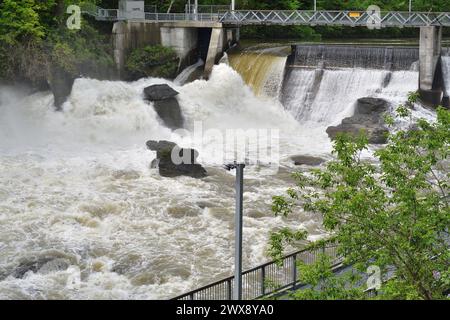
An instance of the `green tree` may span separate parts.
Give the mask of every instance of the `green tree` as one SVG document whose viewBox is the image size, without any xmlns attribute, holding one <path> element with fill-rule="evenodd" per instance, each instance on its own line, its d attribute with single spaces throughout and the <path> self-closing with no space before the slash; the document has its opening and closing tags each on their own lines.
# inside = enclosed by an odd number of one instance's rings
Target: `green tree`
<svg viewBox="0 0 450 320">
<path fill-rule="evenodd" d="M 177 69 L 178 69 L 179 59 L 176 53 L 172 48 L 157 45 L 155 46 L 148 46 L 134 50 L 127 59 L 126 67 L 132 79 L 136 79 L 142 77 L 152 77 L 175 78 Z"/>
<path fill-rule="evenodd" d="M 0 5 L 0 41 L 3 41 L 8 44 L 13 44 L 19 41 L 22 41 L 30 39 L 42 39 L 45 35 L 45 27 L 41 24 L 39 14 L 40 5 L 33 0 L 21 0 L 17 1 L 11 0 L 4 0 Z"/>
<path fill-rule="evenodd" d="M 363 134 L 357 140 L 343 134 L 335 141 L 334 150 L 336 160 L 328 163 L 325 169 L 319 169 L 307 174 L 295 173 L 296 186 L 288 191 L 288 195 L 274 197 L 273 211 L 277 214 L 286 215 L 299 208 L 318 213 L 322 216 L 324 228 L 333 236 L 339 245 L 339 252 L 348 264 L 363 272 L 371 265 L 378 265 L 385 275 L 388 267 L 395 267 L 395 276 L 380 290 L 383 298 L 402 298 L 441 299 L 450 288 L 450 238 L 448 233 L 450 224 L 450 214 L 448 202 L 449 178 L 448 161 L 450 138 L 450 112 L 440 107 L 437 111 L 437 120 L 433 123 L 420 119 L 412 129 L 399 131 L 391 135 L 387 145 L 374 153 L 379 163 L 374 164 L 361 158 L 361 153 L 368 148 L 368 140 Z M 285 230 L 272 238 L 292 242 L 295 231 L 288 232 Z M 409 117 L 409 109 L 402 106 L 397 109 L 399 117 Z M 418 95 L 410 95 L 409 104 L 413 103 Z M 392 124 L 394 119 L 387 117 L 387 122 Z M 272 256 L 280 256 L 275 249 Z"/>
</svg>

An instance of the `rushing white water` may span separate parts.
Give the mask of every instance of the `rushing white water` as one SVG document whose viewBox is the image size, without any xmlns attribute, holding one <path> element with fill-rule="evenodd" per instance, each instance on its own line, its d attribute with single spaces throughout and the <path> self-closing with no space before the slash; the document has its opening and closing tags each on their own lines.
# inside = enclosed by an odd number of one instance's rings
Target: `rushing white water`
<svg viewBox="0 0 450 320">
<path fill-rule="evenodd" d="M 288 74 L 283 94 L 283 101 L 286 108 L 297 119 L 305 125 L 320 126 L 336 125 L 345 117 L 352 115 L 357 98 L 366 96 L 385 98 L 393 104 L 402 102 L 408 93 L 417 89 L 418 73 L 413 71 L 398 71 L 392 72 L 381 70 L 357 69 L 345 69 L 333 70 L 293 68 Z"/>
<path fill-rule="evenodd" d="M 182 177 L 173 179 L 159 177 L 158 171 L 149 167 L 155 154 L 144 147 L 148 139 L 177 139 L 160 122 L 151 106 L 143 100 L 142 89 L 151 84 L 168 82 L 161 79 L 147 79 L 131 83 L 77 79 L 63 113 L 53 112 L 51 95 L 47 93 L 26 94 L 2 86 L 0 97 L 0 298 L 167 298 L 229 275 L 232 270 L 233 240 L 234 176 L 217 166 L 207 166 L 210 177 L 200 180 Z M 301 128 L 277 101 L 257 98 L 236 71 L 223 64 L 215 67 L 209 81 L 196 81 L 181 87 L 169 83 L 180 93 L 179 99 L 189 130 L 194 121 L 202 120 L 205 128 L 227 129 L 238 128 L 280 128 L 282 159 L 308 148 L 310 138 L 293 139 Z M 246 169 L 244 248 L 245 267 L 251 267 L 267 260 L 265 252 L 269 231 L 289 224 L 309 229 L 313 238 L 323 234 L 318 218 L 304 212 L 293 215 L 289 220 L 273 217 L 270 211 L 271 195 L 282 193 L 290 180 L 289 174 L 282 167 L 278 175 L 264 176 L 256 166 Z M 81 268 L 81 281 L 79 290 L 68 289 L 67 282 L 71 274 L 67 270 L 49 269 L 27 273 L 20 277 L 14 276 L 23 266 L 44 259 L 64 258 L 74 267 Z M 327 152 L 331 146 L 326 140 L 322 152 Z"/>
<path fill-rule="evenodd" d="M 277 98 L 255 95 L 239 74 L 225 63 L 214 67 L 209 81 L 200 80 L 181 86 L 162 79 L 145 79 L 132 83 L 78 79 L 63 112 L 53 112 L 52 97 L 49 93 L 24 94 L 24 90 L 8 87 L 0 87 L 0 298 L 40 299 L 95 298 L 109 299 L 168 298 L 227 276 L 232 272 L 233 244 L 234 175 L 208 162 L 208 150 L 201 151 L 210 176 L 200 180 L 183 177 L 171 179 L 162 177 L 149 166 L 155 155 L 144 146 L 147 140 L 168 139 L 176 142 L 184 141 L 163 125 L 150 104 L 144 101 L 141 91 L 148 85 L 166 82 L 180 93 L 178 99 L 186 120 L 186 129 L 193 131 L 195 121 L 201 121 L 204 129 L 280 129 L 281 168 L 277 174 L 266 174 L 261 166 L 248 166 L 245 177 L 244 264 L 247 269 L 267 260 L 265 252 L 269 231 L 285 226 L 305 227 L 313 239 L 324 235 L 317 215 L 297 212 L 285 220 L 270 213 L 271 197 L 284 192 L 291 183 L 289 156 L 299 154 L 329 157 L 331 143 L 325 132 L 327 126 L 340 120 L 350 113 L 357 98 L 369 95 L 384 97 L 393 103 L 404 101 L 408 91 L 414 90 L 417 83 L 417 72 L 393 72 L 387 84 L 384 71 L 358 70 L 325 71 L 319 81 L 315 83 L 316 71 L 300 70 L 290 73 L 287 112 Z M 16 276 L 31 261 L 64 258 L 72 268 L 81 269 L 79 288 L 73 289 L 67 286 L 71 273 L 65 268 L 46 267 Z"/>
<path fill-rule="evenodd" d="M 442 56 L 442 67 L 444 80 L 445 88 L 445 92 L 448 97 L 450 94 L 450 56 Z"/>
<path fill-rule="evenodd" d="M 198 62 L 186 68 L 178 75 L 174 81 L 175 84 L 180 85 L 184 85 L 190 78 L 193 74 L 195 72 L 201 67 L 204 65 L 204 61 L 200 59 L 199 58 Z"/>
<path fill-rule="evenodd" d="M 283 52 L 283 48 L 267 48 L 265 49 L 259 49 L 255 51 L 246 51 L 241 53 L 228 56 L 228 61 L 231 66 L 240 73 L 244 80 L 253 90 L 256 95 L 277 98 L 279 97 L 282 85 L 287 57 L 286 53 Z"/>
</svg>

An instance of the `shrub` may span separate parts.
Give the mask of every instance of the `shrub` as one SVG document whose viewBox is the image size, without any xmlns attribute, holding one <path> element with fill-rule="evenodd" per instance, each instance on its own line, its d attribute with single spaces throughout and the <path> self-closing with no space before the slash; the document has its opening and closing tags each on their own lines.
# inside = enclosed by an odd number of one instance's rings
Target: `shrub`
<svg viewBox="0 0 450 320">
<path fill-rule="evenodd" d="M 126 67 L 131 77 L 135 79 L 143 77 L 151 77 L 174 78 L 178 69 L 179 59 L 173 49 L 157 45 L 158 46 L 148 46 L 134 50 L 127 59 Z"/>
</svg>

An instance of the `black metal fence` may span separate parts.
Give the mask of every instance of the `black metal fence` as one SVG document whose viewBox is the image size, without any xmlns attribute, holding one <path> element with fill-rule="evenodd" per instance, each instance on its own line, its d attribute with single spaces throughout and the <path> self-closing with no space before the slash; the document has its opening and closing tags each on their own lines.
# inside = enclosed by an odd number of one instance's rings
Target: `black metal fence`
<svg viewBox="0 0 450 320">
<path fill-rule="evenodd" d="M 332 264 L 335 266 L 339 265 L 341 260 L 337 254 L 337 244 L 331 243 L 323 247 L 303 250 L 293 253 L 283 258 L 281 264 L 273 261 L 243 272 L 242 297 L 245 300 L 250 300 L 262 298 L 289 288 L 294 288 L 299 285 L 299 275 L 297 269 L 298 263 L 313 264 L 318 258 L 321 253 L 328 255 L 332 260 Z M 232 276 L 174 298 L 173 300 L 232 300 L 232 295 L 234 284 L 234 277 Z"/>
</svg>

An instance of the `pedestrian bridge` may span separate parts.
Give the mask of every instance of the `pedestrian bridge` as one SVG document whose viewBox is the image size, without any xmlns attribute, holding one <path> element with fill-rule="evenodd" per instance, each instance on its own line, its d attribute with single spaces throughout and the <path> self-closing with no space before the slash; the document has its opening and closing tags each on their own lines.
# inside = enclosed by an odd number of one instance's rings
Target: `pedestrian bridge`
<svg viewBox="0 0 450 320">
<path fill-rule="evenodd" d="M 384 12 L 375 7 L 362 11 L 331 10 L 234 10 L 225 6 L 206 6 L 186 7 L 185 13 L 159 13 L 156 7 L 146 7 L 143 1 L 120 0 L 118 9 L 105 9 L 95 6 L 83 6 L 81 12 L 98 20 L 114 22 L 113 32 L 115 61 L 120 73 L 124 68 L 126 55 L 133 49 L 141 46 L 158 44 L 173 48 L 182 62 L 179 66 L 185 66 L 196 62 L 195 52 L 206 51 L 201 58 L 205 63 L 205 78 L 209 75 L 213 67 L 219 60 L 223 52 L 233 44 L 239 41 L 239 30 L 241 26 L 256 25 L 277 26 L 290 25 L 365 27 L 371 29 L 394 27 L 401 28 L 420 28 L 420 51 L 419 90 L 424 101 L 431 105 L 439 105 L 442 100 L 442 77 L 440 72 L 442 27 L 450 27 L 450 12 L 400 12 L 394 11 Z"/>
<path fill-rule="evenodd" d="M 300 10 L 291 11 L 281 10 L 271 10 L 267 11 L 259 10 L 241 10 L 200 13 L 169 13 L 143 12 L 139 15 L 131 14 L 128 12 L 117 9 L 105 9 L 97 7 L 88 7 L 83 10 L 85 13 L 95 17 L 95 19 L 104 21 L 137 20 L 143 20 L 151 22 L 173 22 L 178 21 L 215 22 L 222 23 L 226 25 L 235 25 L 239 26 L 248 25 L 281 25 L 338 26 L 365 27 L 370 26 L 383 28 L 388 27 L 424 27 L 428 26 L 445 27 L 450 27 L 450 12 L 384 12 L 365 10 L 367 11 L 338 11 L 320 10 L 316 11 Z"/>
</svg>

